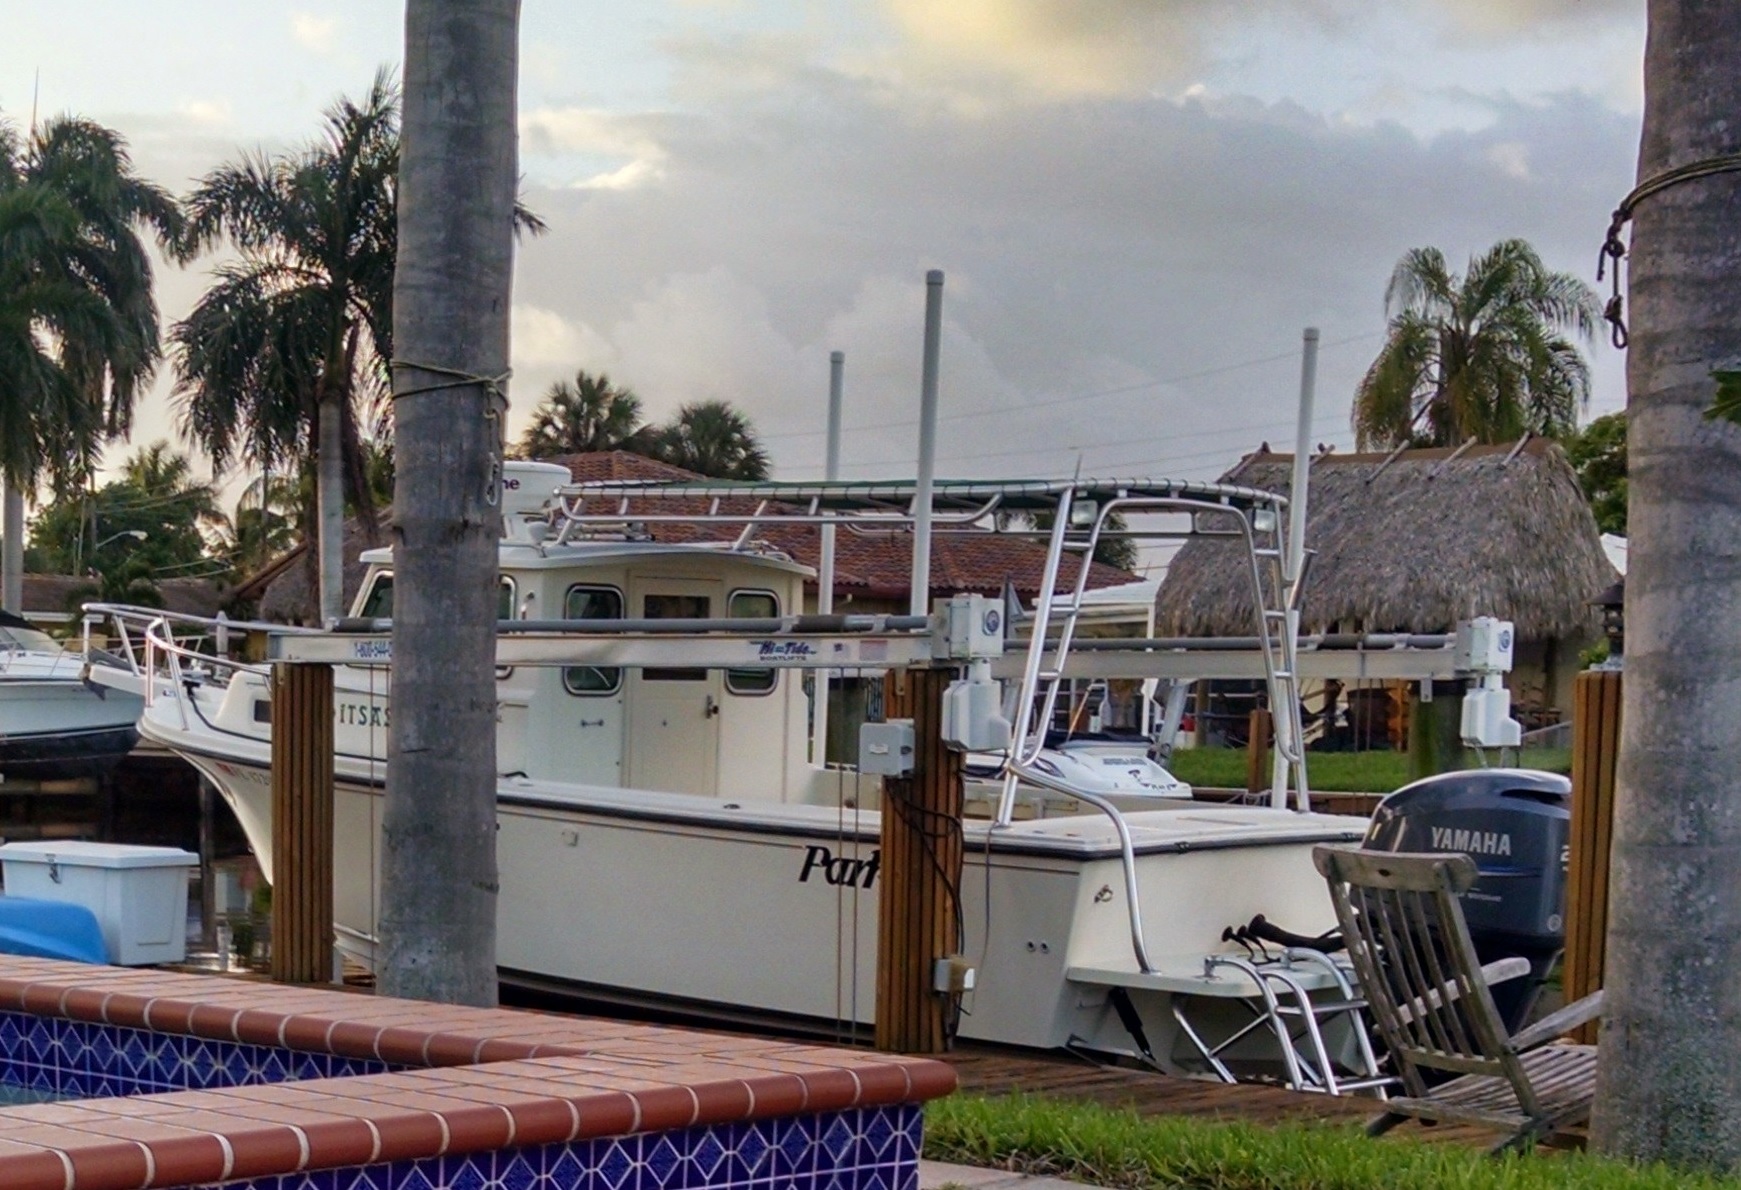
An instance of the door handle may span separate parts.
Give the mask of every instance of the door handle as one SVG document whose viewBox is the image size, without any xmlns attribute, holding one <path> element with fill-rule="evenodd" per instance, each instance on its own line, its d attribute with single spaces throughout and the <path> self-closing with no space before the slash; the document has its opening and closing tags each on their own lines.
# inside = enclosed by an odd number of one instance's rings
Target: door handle
<svg viewBox="0 0 1741 1190">
<path fill-rule="evenodd" d="M 719 704 L 712 695 L 706 695 L 704 705 L 704 718 L 712 718 L 719 714 L 721 709 Z"/>
</svg>

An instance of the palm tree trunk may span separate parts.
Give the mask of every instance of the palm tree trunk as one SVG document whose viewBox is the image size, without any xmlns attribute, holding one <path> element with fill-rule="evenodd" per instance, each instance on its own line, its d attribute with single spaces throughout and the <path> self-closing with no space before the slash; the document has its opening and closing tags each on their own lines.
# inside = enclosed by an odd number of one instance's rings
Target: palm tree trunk
<svg viewBox="0 0 1741 1190">
<path fill-rule="evenodd" d="M 1741 878 L 1741 475 L 1741 429 L 1702 416 L 1714 393 L 1711 369 L 1741 367 L 1741 262 L 1734 231 L 1741 223 L 1741 176 L 1731 173 L 1683 183 L 1644 200 L 1636 212 L 1630 261 L 1629 478 L 1631 549 L 1626 598 L 1627 654 L 1610 892 L 1607 993 L 1592 1139 L 1602 1150 L 1632 1158 L 1733 1169 L 1741 1165 Z M 1650 0 L 1639 178 L 1739 148 L 1734 113 L 1741 109 L 1741 6 L 1698 0 Z"/>
<path fill-rule="evenodd" d="M 494 1003 L 497 876 L 495 853 L 495 628 L 498 576 L 501 421 L 483 384 L 432 389 L 454 377 L 401 363 L 395 374 L 397 443 L 393 701 L 384 828 L 381 989 L 387 994 L 480 1005 Z M 507 371 L 516 159 L 515 104 L 518 0 L 408 0 L 393 341 L 399 359 L 483 377 Z"/>
<path fill-rule="evenodd" d="M 328 397 L 317 404 L 317 465 L 316 482 L 319 619 L 325 622 L 343 615 L 344 524 L 342 424 L 343 410 L 336 399 Z"/>
<path fill-rule="evenodd" d="M 22 588 L 23 584 L 24 514 L 24 501 L 22 492 L 10 484 L 5 484 L 3 499 L 3 510 L 0 514 L 0 607 L 16 615 L 23 615 Z"/>
</svg>

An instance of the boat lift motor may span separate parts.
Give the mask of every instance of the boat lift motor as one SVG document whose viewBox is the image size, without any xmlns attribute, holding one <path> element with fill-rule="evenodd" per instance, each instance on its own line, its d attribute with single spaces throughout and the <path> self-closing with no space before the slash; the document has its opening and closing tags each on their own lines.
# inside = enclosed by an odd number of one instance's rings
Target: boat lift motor
<svg viewBox="0 0 1741 1190">
<path fill-rule="evenodd" d="M 968 752 L 1007 752 L 1013 735 L 1010 719 L 1003 710 L 1003 685 L 991 676 L 991 661 L 1003 655 L 1005 610 L 1001 603 L 978 594 L 960 594 L 937 603 L 933 616 L 933 653 L 940 660 L 966 662 L 967 674 L 947 687 L 942 706 L 942 739 L 950 749 Z"/>
<path fill-rule="evenodd" d="M 1458 625 L 1454 651 L 1456 669 L 1468 675 L 1476 684 L 1465 694 L 1461 714 L 1461 736 L 1466 745 L 1477 748 L 1517 748 L 1521 742 L 1521 725 L 1510 715 L 1511 697 L 1503 682 L 1503 675 L 1511 670 L 1515 634 L 1512 622 L 1489 617 L 1478 617 Z"/>
</svg>

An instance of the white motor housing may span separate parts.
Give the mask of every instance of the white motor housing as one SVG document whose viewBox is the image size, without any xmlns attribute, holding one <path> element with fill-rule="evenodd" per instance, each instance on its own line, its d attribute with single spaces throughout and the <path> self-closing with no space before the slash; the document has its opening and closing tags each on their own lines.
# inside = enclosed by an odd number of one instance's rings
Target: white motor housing
<svg viewBox="0 0 1741 1190">
<path fill-rule="evenodd" d="M 1521 726 L 1510 714 L 1511 697 L 1496 675 L 1489 675 L 1482 686 L 1471 690 L 1464 696 L 1461 721 L 1461 734 L 1465 745 L 1479 748 L 1500 747 L 1517 748 L 1521 742 Z"/>
<path fill-rule="evenodd" d="M 951 684 L 945 692 L 942 709 L 942 739 L 950 749 L 967 752 L 1000 752 L 1009 749 L 1013 727 L 1003 711 L 1003 689 L 1001 683 L 990 678 L 988 663 L 976 660 L 970 667 L 970 675 Z"/>
</svg>

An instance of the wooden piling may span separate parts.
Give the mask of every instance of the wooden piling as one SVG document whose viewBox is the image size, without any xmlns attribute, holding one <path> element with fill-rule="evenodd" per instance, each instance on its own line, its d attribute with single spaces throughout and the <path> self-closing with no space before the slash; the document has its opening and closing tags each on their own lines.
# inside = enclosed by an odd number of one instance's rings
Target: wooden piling
<svg viewBox="0 0 1741 1190">
<path fill-rule="evenodd" d="M 885 780 L 882 808 L 877 987 L 874 1036 L 878 1050 L 929 1055 L 947 1050 L 954 998 L 933 990 L 934 961 L 958 952 L 957 926 L 962 868 L 963 757 L 942 745 L 941 718 L 943 696 L 954 675 L 946 669 L 893 671 L 884 679 L 885 718 L 913 720 L 915 731 L 915 762 L 912 777 Z"/>
<path fill-rule="evenodd" d="M 1248 727 L 1246 790 L 1253 793 L 1268 791 L 1271 787 L 1271 769 L 1273 738 L 1273 719 L 1269 708 L 1257 707 L 1249 712 Z"/>
<path fill-rule="evenodd" d="M 1571 836 L 1566 896 L 1566 951 L 1563 964 L 1563 989 L 1568 1002 L 1595 992 L 1603 982 L 1616 765 L 1620 730 L 1622 675 L 1620 671 L 1588 671 L 1576 677 L 1574 695 Z M 1596 1025 L 1593 1021 L 1577 1030 L 1579 1041 L 1596 1042 Z"/>
<path fill-rule="evenodd" d="M 271 977 L 277 982 L 326 983 L 332 980 L 334 804 L 333 678 L 330 665 L 278 664 L 272 670 L 271 788 L 273 828 L 272 860 L 273 864 Z"/>
</svg>

